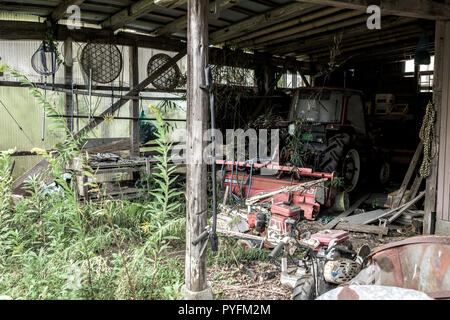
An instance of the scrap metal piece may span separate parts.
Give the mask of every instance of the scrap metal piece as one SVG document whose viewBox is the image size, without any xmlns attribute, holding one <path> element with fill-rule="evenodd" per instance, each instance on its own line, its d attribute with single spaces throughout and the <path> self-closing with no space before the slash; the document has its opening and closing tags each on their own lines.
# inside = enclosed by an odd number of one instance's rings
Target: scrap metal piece
<svg viewBox="0 0 450 320">
<path fill-rule="evenodd" d="M 450 237 L 440 236 L 418 236 L 387 244 L 376 249 L 369 255 L 370 263 L 368 267 L 361 271 L 355 279 L 356 283 L 400 287 L 422 291 L 435 297 L 445 297 L 450 298 Z"/>
</svg>

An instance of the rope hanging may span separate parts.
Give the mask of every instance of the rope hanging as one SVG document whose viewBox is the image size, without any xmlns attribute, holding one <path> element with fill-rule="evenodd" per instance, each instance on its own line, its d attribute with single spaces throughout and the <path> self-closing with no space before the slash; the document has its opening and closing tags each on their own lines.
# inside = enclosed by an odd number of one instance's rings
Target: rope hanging
<svg viewBox="0 0 450 320">
<path fill-rule="evenodd" d="M 435 138 L 435 131 L 436 111 L 433 103 L 429 102 L 427 106 L 426 111 L 420 131 L 419 136 L 422 141 L 424 146 L 423 157 L 423 161 L 420 167 L 419 172 L 421 177 L 426 178 L 430 175 L 431 171 L 431 160 L 435 157 L 432 154 L 432 148 L 433 142 Z"/>
</svg>

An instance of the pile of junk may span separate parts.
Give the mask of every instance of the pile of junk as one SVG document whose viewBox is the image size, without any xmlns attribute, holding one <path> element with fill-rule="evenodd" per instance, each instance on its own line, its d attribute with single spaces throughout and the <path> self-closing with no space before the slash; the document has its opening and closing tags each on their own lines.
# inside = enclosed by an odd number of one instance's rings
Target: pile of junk
<svg viewBox="0 0 450 320">
<path fill-rule="evenodd" d="M 212 229 L 208 230 L 210 238 L 216 234 L 227 237 L 238 239 L 238 244 L 245 247 L 271 250 L 269 256 L 273 262 L 281 267 L 281 283 L 293 288 L 292 298 L 296 300 L 329 299 L 442 299 L 450 298 L 450 237 L 430 236 L 419 236 L 388 244 L 371 250 L 367 244 L 353 249 L 348 230 L 323 229 L 314 233 L 301 231 L 300 225 L 303 220 L 315 220 L 323 207 L 343 212 L 348 209 L 348 196 L 341 186 L 332 182 L 337 176 L 336 172 L 315 172 L 311 169 L 285 166 L 273 162 L 269 159 L 265 162 L 242 162 L 219 160 L 215 162 L 222 167 L 217 174 L 213 173 L 214 180 L 218 178 L 221 186 L 221 201 L 213 217 Z M 271 170 L 275 175 L 263 174 L 264 170 Z"/>
<path fill-rule="evenodd" d="M 294 300 L 307 300 L 319 298 L 338 299 L 365 299 L 369 297 L 388 297 L 395 299 L 402 296 L 414 299 L 439 299 L 450 298 L 450 237 L 419 236 L 388 244 L 372 250 L 366 245 L 353 249 L 348 231 L 323 228 L 317 232 L 302 232 L 300 226 L 302 220 L 314 221 L 323 209 L 338 212 L 349 211 L 349 194 L 360 184 L 364 165 L 368 166 L 371 153 L 367 150 L 367 135 L 364 125 L 363 104 L 359 93 L 355 91 L 320 90 L 321 99 L 310 92 L 297 91 L 293 99 L 288 124 L 289 132 L 295 134 L 299 124 L 294 120 L 303 119 L 311 126 L 308 132 L 301 134 L 300 163 L 274 161 L 277 157 L 241 161 L 216 159 L 213 151 L 212 182 L 221 186 L 221 203 L 218 205 L 217 189 L 213 188 L 213 213 L 212 224 L 192 244 L 196 244 L 208 237 L 213 251 L 217 250 L 218 236 L 235 238 L 244 247 L 272 250 L 269 256 L 281 269 L 281 283 L 292 287 Z M 273 152 L 275 156 L 281 149 L 277 146 Z M 408 290 L 401 293 L 397 290 Z M 356 111 L 348 114 L 348 110 Z"/>
</svg>

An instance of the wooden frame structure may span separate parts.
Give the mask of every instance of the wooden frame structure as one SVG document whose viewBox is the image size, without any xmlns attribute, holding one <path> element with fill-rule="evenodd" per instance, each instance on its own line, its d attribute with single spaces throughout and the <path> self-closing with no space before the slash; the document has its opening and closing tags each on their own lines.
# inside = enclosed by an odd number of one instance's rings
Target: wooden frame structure
<svg viewBox="0 0 450 320">
<path fill-rule="evenodd" d="M 317 72 L 317 65 L 326 64 L 329 59 L 329 45 L 337 35 L 341 35 L 340 45 L 345 49 L 336 64 L 345 61 L 351 64 L 361 63 L 370 59 L 380 61 L 405 59 L 414 55 L 418 37 L 425 29 L 435 33 L 435 46 L 432 50 L 436 56 L 434 91 L 434 102 L 438 112 L 437 127 L 437 139 L 434 150 L 437 155 L 432 161 L 431 175 L 427 180 L 424 233 L 433 233 L 436 218 L 436 232 L 450 234 L 450 204 L 449 200 L 450 170 L 450 91 L 450 3 L 430 0 L 377 0 L 382 12 L 382 29 L 368 31 L 366 25 L 368 0 L 296 0 L 280 2 L 276 0 L 188 0 L 186 5 L 186 0 L 121 0 L 107 5 L 102 2 L 77 0 L 53 1 L 42 0 L 37 5 L 33 0 L 9 1 L 0 10 L 19 12 L 41 17 L 53 23 L 52 28 L 55 40 L 84 42 L 93 41 L 130 46 L 130 87 L 126 96 L 107 109 L 104 114 L 113 112 L 146 88 L 155 77 L 163 71 L 164 67 L 139 83 L 136 75 L 140 66 L 137 56 L 138 46 L 178 52 L 165 67 L 169 67 L 188 53 L 188 84 L 187 88 L 188 118 L 187 160 L 192 163 L 187 166 L 187 219 L 186 290 L 191 293 L 190 298 L 201 297 L 200 293 L 207 291 L 205 257 L 198 245 L 192 245 L 190 241 L 201 233 L 206 224 L 206 166 L 202 161 L 203 134 L 206 129 L 208 100 L 205 93 L 198 88 L 204 81 L 204 67 L 210 63 L 220 64 L 221 46 L 231 46 L 254 52 L 237 51 L 233 54 L 244 56 L 246 63 L 236 66 L 264 70 L 260 73 L 265 78 L 265 66 L 294 68 L 302 76 Z M 0 21 L 0 39 L 15 40 L 41 40 L 45 38 L 46 26 L 42 23 L 18 21 Z M 67 8 L 72 5 L 80 6 L 82 29 L 72 30 L 66 28 Z M 131 120 L 131 154 L 138 154 L 136 120 Z M 94 118 L 83 130 L 91 129 L 101 123 L 101 118 Z M 137 117 L 137 106 L 136 101 L 130 104 L 131 116 Z M 66 87 L 71 76 L 71 69 L 69 64 L 65 69 Z M 67 109 L 71 102 L 67 94 Z M 208 44 L 219 45 L 213 49 Z M 46 165 L 40 162 L 39 168 Z"/>
</svg>

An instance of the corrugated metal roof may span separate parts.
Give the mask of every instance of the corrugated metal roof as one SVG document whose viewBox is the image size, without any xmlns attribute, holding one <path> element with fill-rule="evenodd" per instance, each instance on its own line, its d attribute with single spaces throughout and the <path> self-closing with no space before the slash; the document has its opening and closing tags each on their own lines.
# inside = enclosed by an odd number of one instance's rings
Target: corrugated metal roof
<svg viewBox="0 0 450 320">
<path fill-rule="evenodd" d="M 327 36 L 331 42 L 335 34 L 342 32 L 347 32 L 354 27 L 365 28 L 365 21 L 361 19 L 357 20 L 350 18 L 345 19 L 346 25 L 342 27 L 340 23 L 345 21 L 331 19 L 336 13 L 320 15 L 308 20 L 308 16 L 314 15 L 317 11 L 329 9 L 329 7 L 314 5 L 314 10 L 310 10 L 312 4 L 304 3 L 293 0 L 239 0 L 233 5 L 222 10 L 215 15 L 211 15 L 209 21 L 210 35 L 219 30 L 226 32 L 231 25 L 258 18 L 258 22 L 244 27 L 245 41 L 241 47 L 239 43 L 241 34 L 233 33 L 229 36 L 223 36 L 220 41 L 212 38 L 213 43 L 237 45 L 239 47 L 290 56 L 297 56 L 308 57 L 302 52 L 297 54 L 296 50 L 279 53 L 278 48 L 290 44 L 310 44 Z M 135 30 L 149 35 L 156 30 L 168 26 L 173 22 L 186 16 L 186 2 L 178 1 L 176 6 L 155 8 L 147 12 L 133 21 L 119 27 L 130 30 Z M 82 21 L 93 24 L 100 25 L 110 17 L 138 2 L 138 0 L 87 0 L 81 5 Z M 33 14 L 44 18 L 50 15 L 51 11 L 64 0 L 23 0 L 17 1 L 9 0 L 0 2 L 0 10 L 7 10 L 22 13 Z M 177 40 L 186 37 L 186 25 L 171 30 L 170 34 L 162 34 L 166 37 L 171 37 Z M 267 23 L 268 17 L 274 17 L 266 14 L 273 10 L 278 10 L 284 6 L 295 6 L 294 8 L 285 12 L 278 18 Z M 276 35 L 281 34 L 280 38 L 276 38 L 276 44 L 270 42 L 268 35 Z M 273 30 L 263 35 L 258 31 L 269 27 Z M 307 27 L 297 32 L 295 28 L 301 26 Z M 320 44 L 317 50 L 323 49 L 323 40 Z M 257 43 L 257 46 L 247 46 L 248 43 Z M 286 29 L 294 32 L 283 33 Z M 247 34 L 255 35 L 253 39 Z M 309 29 L 317 29 L 310 33 Z M 360 12 L 362 18 L 365 13 Z M 371 31 L 369 35 L 377 32 Z M 401 46 L 402 41 L 396 45 Z M 302 16 L 302 20 L 297 19 Z"/>
</svg>

